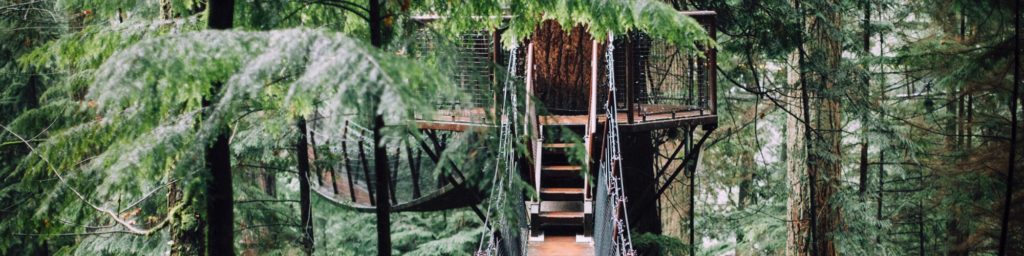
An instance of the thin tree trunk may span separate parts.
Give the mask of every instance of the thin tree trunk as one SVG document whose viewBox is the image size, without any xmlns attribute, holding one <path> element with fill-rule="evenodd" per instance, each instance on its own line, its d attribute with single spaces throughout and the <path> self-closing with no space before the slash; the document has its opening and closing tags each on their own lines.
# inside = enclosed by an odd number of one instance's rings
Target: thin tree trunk
<svg viewBox="0 0 1024 256">
<path fill-rule="evenodd" d="M 858 193 L 863 201 L 866 196 L 868 179 L 868 171 L 869 167 L 868 158 L 868 145 L 865 139 L 861 144 L 860 161 L 860 167 L 859 188 Z"/>
<path fill-rule="evenodd" d="M 299 177 L 300 193 L 300 210 L 301 214 L 300 225 L 300 229 L 303 235 L 301 244 L 303 252 L 310 256 L 313 252 L 314 240 L 311 214 L 310 195 L 310 169 L 309 146 L 307 143 L 307 123 L 305 117 L 299 117 L 298 124 L 299 133 L 297 144 L 298 173 Z"/>
<path fill-rule="evenodd" d="M 974 103 L 972 90 L 968 88 L 967 110 L 967 114 L 965 134 L 965 142 L 963 146 L 964 154 L 966 156 L 970 156 L 973 142 L 972 140 L 973 134 L 973 107 Z"/>
<path fill-rule="evenodd" d="M 349 188 L 350 196 L 352 202 L 357 202 L 357 200 L 355 192 L 355 188 L 350 161 L 350 159 L 347 148 L 347 139 L 348 125 L 348 121 L 345 122 L 345 127 L 343 132 L 342 149 L 346 175 Z"/>
<path fill-rule="evenodd" d="M 308 150 L 305 151 L 308 156 L 311 162 L 316 162 L 319 156 L 317 153 L 315 137 L 311 131 L 310 133 L 308 122 L 306 126 L 306 132 L 302 133 L 306 136 L 308 135 L 308 139 L 309 143 L 308 146 Z M 320 170 L 312 170 L 316 177 L 317 184 L 322 187 L 323 185 L 323 181 L 322 168 L 318 168 L 315 166 L 311 166 L 311 168 L 315 168 Z M 314 119 L 316 116 L 315 111 L 314 113 Z M 315 130 L 315 122 L 313 127 Z"/>
<path fill-rule="evenodd" d="M 1019 32 L 1020 28 L 1020 0 L 1015 3 L 1014 52 L 1014 84 L 1013 93 L 1010 98 L 1011 134 L 1008 162 L 1008 169 L 1006 182 L 1005 201 L 1003 205 L 1003 212 L 1001 220 L 1001 226 L 998 255 L 1005 256 L 1008 245 L 1007 241 L 1010 215 L 1010 210 L 1013 206 L 1012 201 L 1015 165 L 1016 165 L 1017 131 L 1018 124 L 1017 121 L 1017 101 L 1019 100 L 1020 82 L 1020 36 Z"/>
<path fill-rule="evenodd" d="M 400 158 L 401 160 L 400 148 L 396 148 L 396 163 L 393 169 L 393 172 L 391 176 L 389 184 L 390 192 L 390 197 L 393 204 L 397 204 L 397 200 L 395 188 L 397 185 L 398 170 L 400 166 Z"/>
<path fill-rule="evenodd" d="M 878 183 L 877 210 L 877 214 L 876 219 L 881 221 L 883 217 L 884 179 L 885 175 L 884 163 L 885 150 L 880 148 L 879 153 L 879 170 Z M 881 243 L 881 235 L 876 237 L 876 243 Z M 881 230 L 883 228 L 880 226 L 877 227 Z"/>
<path fill-rule="evenodd" d="M 420 176 L 418 162 L 414 161 L 411 148 L 406 140 L 406 144 L 405 146 L 407 154 L 407 161 L 408 161 L 411 174 L 413 190 L 413 198 L 421 198 L 421 193 L 419 183 Z"/>
<path fill-rule="evenodd" d="M 328 174 L 330 175 L 329 179 L 332 186 L 334 195 L 338 195 L 339 191 L 336 178 L 337 173 L 333 163 L 328 166 Z"/>
<path fill-rule="evenodd" d="M 861 144 L 860 169 L 859 189 L 858 193 L 863 201 L 866 196 L 868 177 L 868 142 L 866 138 Z M 865 56 L 870 57 L 871 55 L 870 42 L 870 37 L 871 1 L 865 0 L 863 5 L 864 9 L 864 20 L 863 49 Z M 870 66 L 865 64 L 865 69 L 869 72 L 864 78 L 864 87 L 866 91 L 870 91 Z M 866 132 L 869 130 L 865 129 L 863 130 Z M 907 95 L 910 95 L 909 90 Z"/>
</svg>

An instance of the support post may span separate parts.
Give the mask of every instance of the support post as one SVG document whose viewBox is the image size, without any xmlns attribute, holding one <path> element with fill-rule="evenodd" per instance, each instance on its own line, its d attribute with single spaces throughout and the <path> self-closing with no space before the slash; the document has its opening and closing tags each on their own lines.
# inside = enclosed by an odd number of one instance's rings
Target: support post
<svg viewBox="0 0 1024 256">
<path fill-rule="evenodd" d="M 586 145 L 587 153 L 585 156 L 585 161 L 589 169 L 591 161 L 593 149 L 593 138 L 596 132 L 597 107 L 597 91 L 599 77 L 598 70 L 598 43 L 595 39 L 592 43 L 591 74 L 590 96 L 589 103 L 588 120 L 586 132 Z M 591 199 L 588 179 L 589 177 L 589 171 L 584 172 L 584 196 L 587 201 Z"/>
<path fill-rule="evenodd" d="M 633 96 L 634 78 L 635 74 L 633 69 L 634 65 L 632 56 L 633 44 L 632 40 L 633 38 L 628 32 L 624 41 L 625 61 L 625 70 L 626 74 L 625 83 L 626 97 L 627 119 L 628 124 L 634 124 L 634 100 Z"/>
<path fill-rule="evenodd" d="M 530 127 L 530 121 L 537 121 L 533 118 L 535 115 L 535 111 L 533 107 L 531 99 L 533 95 L 533 87 L 532 76 L 533 66 L 532 62 L 533 56 L 533 45 L 532 42 L 528 45 L 528 49 L 526 61 L 526 87 L 527 95 L 526 99 L 527 117 L 523 119 L 525 127 Z M 533 174 L 534 174 L 536 198 L 536 202 L 540 202 L 540 167 L 541 153 L 539 143 L 540 131 L 537 130 L 540 124 L 536 122 L 533 130 L 535 133 L 533 138 L 534 170 Z"/>
</svg>

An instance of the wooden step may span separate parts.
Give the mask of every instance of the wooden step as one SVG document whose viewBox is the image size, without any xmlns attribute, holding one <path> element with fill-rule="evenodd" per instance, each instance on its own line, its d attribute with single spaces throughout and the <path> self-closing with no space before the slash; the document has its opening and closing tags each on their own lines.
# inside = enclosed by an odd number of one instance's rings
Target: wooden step
<svg viewBox="0 0 1024 256">
<path fill-rule="evenodd" d="M 554 165 L 552 166 L 543 166 L 541 175 L 546 176 L 559 176 L 563 177 L 580 176 L 579 171 L 582 170 L 582 166 L 559 165 Z"/>
<path fill-rule="evenodd" d="M 540 213 L 539 216 L 541 225 L 571 225 L 576 226 L 584 224 L 584 220 L 585 214 L 582 212 L 548 212 L 544 213 Z"/>
<path fill-rule="evenodd" d="M 576 143 L 547 143 L 543 144 L 544 149 L 545 148 L 570 148 L 576 145 L 574 144 Z"/>
<path fill-rule="evenodd" d="M 544 213 L 547 212 L 577 212 L 584 213 L 585 209 L 585 202 L 581 201 L 541 201 L 538 212 Z"/>
<path fill-rule="evenodd" d="M 584 188 L 541 188 L 541 200 L 564 201 L 582 201 L 584 198 Z"/>
<path fill-rule="evenodd" d="M 549 154 L 565 154 L 567 149 L 574 147 L 576 143 L 546 143 L 542 145 L 543 149 L 543 152 Z"/>
</svg>

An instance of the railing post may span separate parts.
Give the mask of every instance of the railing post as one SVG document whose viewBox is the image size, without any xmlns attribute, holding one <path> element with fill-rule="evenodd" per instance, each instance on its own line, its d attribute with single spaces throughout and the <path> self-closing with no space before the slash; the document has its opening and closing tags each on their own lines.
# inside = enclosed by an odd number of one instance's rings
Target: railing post
<svg viewBox="0 0 1024 256">
<path fill-rule="evenodd" d="M 710 115 L 717 115 L 717 69 L 717 56 L 718 48 L 710 48 L 709 77 L 709 85 L 708 92 Z M 717 15 L 713 13 L 710 17 L 708 32 L 711 39 L 717 41 Z"/>
<path fill-rule="evenodd" d="M 591 71 L 590 102 L 588 114 L 588 121 L 586 129 L 586 140 L 585 144 L 586 148 L 585 162 L 589 170 L 591 166 L 591 155 L 593 151 L 592 145 L 593 137 L 596 132 L 597 106 L 597 91 L 599 77 L 598 70 L 598 42 L 593 39 L 592 46 Z M 584 193 L 585 199 L 590 199 L 589 186 L 588 177 L 589 179 L 589 171 L 584 173 Z"/>
<path fill-rule="evenodd" d="M 490 66 L 490 75 L 494 86 L 492 88 L 493 95 L 492 114 L 499 124 L 503 118 L 499 116 L 500 112 L 498 111 L 499 107 L 505 107 L 503 106 L 498 106 L 500 102 L 501 88 L 501 82 L 498 76 L 498 71 L 495 67 L 500 66 L 501 56 L 501 44 L 499 39 L 501 34 L 500 29 L 496 28 L 495 29 L 492 36 L 492 60 L 495 64 Z"/>
<path fill-rule="evenodd" d="M 626 40 L 624 40 L 625 62 L 625 69 L 626 75 L 625 82 L 625 86 L 626 94 L 625 92 L 627 108 L 627 124 L 634 124 L 634 105 L 633 90 L 634 76 L 635 76 L 633 68 L 633 38 L 627 31 L 626 36 Z"/>
<path fill-rule="evenodd" d="M 536 145 L 540 135 L 537 129 L 538 124 L 534 118 L 535 112 L 531 103 L 531 99 L 533 95 L 533 90 L 532 73 L 533 67 L 532 63 L 533 51 L 533 44 L 529 42 L 526 60 L 526 108 L 527 116 L 524 120 L 524 133 L 528 133 L 528 129 L 534 131 L 532 139 L 534 146 L 534 160 L 535 164 L 534 169 L 536 200 L 539 201 L 540 197 L 540 153 L 540 147 Z M 534 123 L 531 129 L 529 128 L 531 119 Z"/>
</svg>

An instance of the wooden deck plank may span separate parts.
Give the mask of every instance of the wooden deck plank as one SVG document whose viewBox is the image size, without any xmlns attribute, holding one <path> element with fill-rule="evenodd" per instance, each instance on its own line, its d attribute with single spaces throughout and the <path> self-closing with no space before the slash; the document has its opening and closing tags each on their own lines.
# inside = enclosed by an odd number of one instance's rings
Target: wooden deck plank
<svg viewBox="0 0 1024 256">
<path fill-rule="evenodd" d="M 558 165 L 554 165 L 556 166 L 546 166 L 542 167 L 542 170 L 547 171 L 577 171 L 582 170 L 582 167 L 580 166 L 559 165 Z"/>
<path fill-rule="evenodd" d="M 544 149 L 545 148 L 569 148 L 575 146 L 575 144 L 573 143 L 547 143 L 543 144 Z"/>
<path fill-rule="evenodd" d="M 690 110 L 692 106 L 651 105 L 646 104 L 639 104 L 638 110 L 645 110 L 634 113 L 634 123 L 629 125 L 627 113 L 619 112 L 616 117 L 617 121 L 622 129 L 628 131 L 645 131 L 669 128 L 717 123 L 717 116 L 701 110 Z M 416 121 L 421 129 L 457 131 L 464 131 L 468 129 L 487 128 L 491 127 L 491 123 L 481 118 L 486 110 L 479 108 L 471 110 L 465 110 L 452 112 L 440 111 L 432 118 Z M 537 117 L 543 125 L 587 125 L 588 115 L 550 115 Z M 606 115 L 602 114 L 597 117 L 598 123 L 604 123 L 608 119 Z M 460 115 L 460 113 L 472 113 L 472 117 Z M 657 113 L 644 115 L 643 113 Z"/>
<path fill-rule="evenodd" d="M 543 218 L 578 218 L 582 219 L 584 217 L 584 213 L 582 212 L 545 212 L 538 215 Z"/>
<path fill-rule="evenodd" d="M 554 194 L 565 194 L 569 195 L 576 194 L 583 194 L 584 190 L 583 188 L 541 188 L 541 193 Z"/>
<path fill-rule="evenodd" d="M 528 255 L 559 256 L 583 256 L 594 255 L 594 248 L 592 243 L 577 243 L 574 236 L 547 236 L 543 242 L 537 241 L 529 242 Z"/>
</svg>

